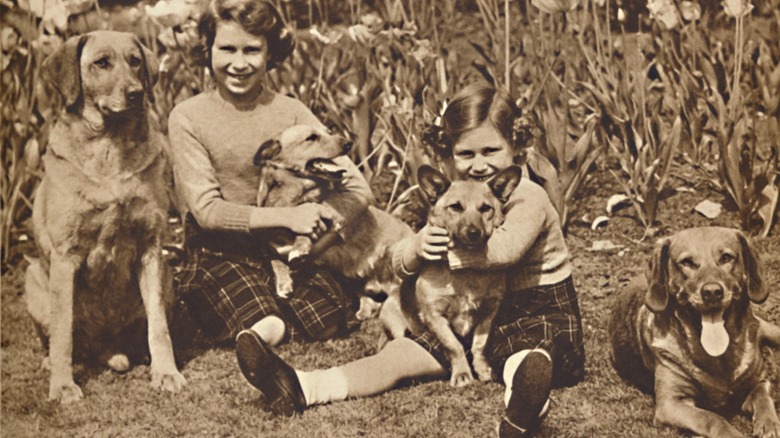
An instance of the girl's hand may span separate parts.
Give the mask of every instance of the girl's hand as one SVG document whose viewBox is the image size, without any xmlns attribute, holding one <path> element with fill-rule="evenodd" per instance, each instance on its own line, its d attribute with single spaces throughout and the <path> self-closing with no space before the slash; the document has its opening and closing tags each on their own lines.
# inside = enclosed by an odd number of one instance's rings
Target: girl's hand
<svg viewBox="0 0 780 438">
<path fill-rule="evenodd" d="M 447 251 L 450 240 L 447 229 L 429 224 L 422 228 L 417 234 L 413 245 L 416 257 L 426 260 L 433 261 L 442 260 Z"/>
<path fill-rule="evenodd" d="M 285 226 L 295 233 L 308 236 L 315 240 L 327 231 L 330 226 L 343 222 L 343 219 L 339 213 L 327 205 L 314 203 L 305 203 L 291 208 L 287 216 Z"/>
</svg>

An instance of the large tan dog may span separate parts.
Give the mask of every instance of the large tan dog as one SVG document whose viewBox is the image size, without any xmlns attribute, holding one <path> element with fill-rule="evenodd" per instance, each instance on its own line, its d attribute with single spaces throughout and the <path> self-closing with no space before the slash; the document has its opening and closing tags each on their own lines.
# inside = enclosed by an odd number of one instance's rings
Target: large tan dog
<svg viewBox="0 0 780 438">
<path fill-rule="evenodd" d="M 425 263 L 413 287 L 406 281 L 401 291 L 401 306 L 407 318 L 412 333 L 418 333 L 427 327 L 439 340 L 446 350 L 452 369 L 450 384 L 457 387 L 466 385 L 474 380 L 463 346 L 457 336 L 464 337 L 473 332 L 471 351 L 474 370 L 480 380 L 490 380 L 493 374 L 484 354 L 484 350 L 493 321 L 505 292 L 506 284 L 504 272 L 469 269 L 451 271 L 446 261 L 438 263 Z M 449 182 L 444 175 L 428 166 L 422 166 L 418 171 L 418 181 L 421 189 L 433 206 L 429 214 L 428 223 L 447 229 L 453 246 L 473 250 L 483 248 L 493 231 L 505 221 L 502 210 L 505 203 L 520 182 L 522 172 L 519 167 L 511 166 L 486 182 L 468 181 Z"/>
<path fill-rule="evenodd" d="M 721 414 L 731 414 L 740 409 L 753 415 L 754 436 L 766 438 L 780 436 L 780 426 L 771 394 L 771 385 L 767 378 L 768 366 L 758 346 L 764 340 L 780 345 L 780 328 L 754 316 L 751 303 L 763 303 L 769 294 L 762 281 L 759 262 L 747 239 L 738 231 L 725 228 L 707 227 L 684 230 L 660 242 L 651 260 L 646 282 L 637 279 L 616 301 L 609 326 L 615 367 L 619 374 L 645 391 L 655 393 L 655 422 L 683 428 L 708 437 L 743 437 Z"/>
<path fill-rule="evenodd" d="M 41 259 L 34 259 L 27 270 L 26 299 L 29 311 L 49 347 L 50 382 L 49 399 L 68 403 L 82 398 L 82 391 L 74 382 L 72 364 L 73 358 L 89 360 L 98 356 L 115 370 L 124 371 L 131 365 L 123 350 L 134 346 L 124 345 L 127 328 L 148 321 L 148 344 L 151 361 L 152 386 L 177 392 L 186 382 L 176 367 L 166 319 L 166 306 L 172 302 L 172 292 L 161 251 L 162 235 L 166 223 L 167 203 L 161 137 L 150 128 L 145 98 L 152 99 L 152 87 L 156 80 L 157 60 L 132 34 L 100 31 L 72 38 L 43 62 L 43 75 L 62 95 L 66 106 L 52 130 L 44 159 L 45 175 L 36 193 L 32 221 Z"/>
<path fill-rule="evenodd" d="M 340 190 L 344 171 L 333 160 L 347 153 L 351 145 L 341 138 L 331 135 L 321 128 L 307 125 L 295 125 L 283 131 L 277 139 L 271 140 L 260 146 L 255 157 L 255 164 L 261 168 L 261 175 L 258 196 L 258 206 L 293 206 L 308 202 L 332 204 L 337 201 L 327 196 Z M 312 249 L 312 241 L 304 236 L 296 237 L 289 247 L 279 246 L 280 252 L 288 252 L 290 263 L 309 259 L 321 266 L 325 266 L 350 278 L 366 280 L 365 291 L 366 295 L 361 297 L 361 307 L 357 316 L 361 320 L 375 315 L 378 309 L 370 298 L 383 294 L 397 294 L 400 282 L 391 269 L 392 248 L 402 239 L 412 234 L 412 229 L 400 220 L 370 205 L 365 211 L 351 220 L 349 224 L 334 224 L 335 229 L 346 225 L 347 240 L 339 238 L 321 254 L 310 253 Z M 274 269 L 277 280 L 277 291 L 284 297 L 292 290 L 289 268 L 279 261 L 275 261 Z M 337 211 L 344 211 L 347 207 L 333 205 Z"/>
</svg>

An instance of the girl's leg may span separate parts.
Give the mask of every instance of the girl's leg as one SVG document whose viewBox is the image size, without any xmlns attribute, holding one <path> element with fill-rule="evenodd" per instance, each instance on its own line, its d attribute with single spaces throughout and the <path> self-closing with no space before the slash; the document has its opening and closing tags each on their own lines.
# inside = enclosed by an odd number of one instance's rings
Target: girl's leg
<svg viewBox="0 0 780 438">
<path fill-rule="evenodd" d="M 514 354 L 508 358 L 504 366 L 503 379 L 506 386 L 505 397 L 506 410 L 504 418 L 499 427 L 499 434 L 501 438 L 529 436 L 529 431 L 537 420 L 548 407 L 553 371 L 551 355 L 545 349 L 535 349 L 533 350 L 524 350 Z"/>
<path fill-rule="evenodd" d="M 401 380 L 414 377 L 445 376 L 447 372 L 435 358 L 416 342 L 408 338 L 397 338 L 390 341 L 382 350 L 377 353 L 343 365 L 324 370 L 306 371 L 296 371 L 308 405 L 321 404 L 353 397 L 365 397 L 382 393 L 394 388 Z"/>
<path fill-rule="evenodd" d="M 251 326 L 251 330 L 258 334 L 265 343 L 271 346 L 276 346 L 281 342 L 285 334 L 285 325 L 282 319 L 275 315 L 270 315 L 263 318 Z"/>
<path fill-rule="evenodd" d="M 236 345 L 236 353 L 240 368 L 247 381 L 263 393 L 271 410 L 280 415 L 291 415 L 297 412 L 302 412 L 307 406 L 345 399 L 349 397 L 362 397 L 381 393 L 394 387 L 403 378 L 444 375 L 446 371 L 422 346 L 407 338 L 398 338 L 390 342 L 377 354 L 337 367 L 324 370 L 308 372 L 296 371 L 271 350 L 254 330 L 245 330 L 238 334 Z"/>
</svg>

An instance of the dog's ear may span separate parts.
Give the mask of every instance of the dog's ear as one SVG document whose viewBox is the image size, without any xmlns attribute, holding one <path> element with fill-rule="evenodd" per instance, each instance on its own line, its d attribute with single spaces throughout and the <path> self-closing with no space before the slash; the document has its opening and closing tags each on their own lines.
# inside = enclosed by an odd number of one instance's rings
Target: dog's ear
<svg viewBox="0 0 780 438">
<path fill-rule="evenodd" d="M 255 166 L 262 167 L 266 161 L 272 160 L 280 154 L 282 149 L 281 144 L 278 140 L 274 139 L 265 142 L 259 147 L 255 155 L 253 162 Z"/>
<path fill-rule="evenodd" d="M 517 187 L 521 180 L 522 176 L 522 169 L 518 166 L 512 165 L 497 174 L 487 182 L 492 192 L 502 203 L 506 203 L 511 195 Z"/>
<path fill-rule="evenodd" d="M 742 260 L 748 295 L 751 301 L 760 304 L 764 302 L 768 297 L 769 293 L 768 289 L 764 287 L 762 276 L 760 261 L 749 240 L 743 233 L 737 231 L 737 236 L 740 246 L 740 256 Z"/>
<path fill-rule="evenodd" d="M 418 181 L 420 189 L 430 204 L 434 204 L 449 187 L 451 183 L 444 175 L 432 167 L 427 165 L 422 165 L 418 170 Z"/>
<path fill-rule="evenodd" d="M 669 301 L 669 257 L 671 240 L 667 238 L 658 243 L 650 260 L 646 274 L 648 282 L 648 289 L 645 298 L 645 305 L 652 311 L 656 313 L 662 312 L 667 308 Z"/>
<path fill-rule="evenodd" d="M 63 96 L 66 107 L 71 107 L 78 101 L 82 93 L 80 69 L 80 59 L 82 50 L 89 37 L 88 35 L 70 37 L 66 42 L 44 60 L 42 64 L 42 73 L 43 79 L 49 83 Z"/>
<path fill-rule="evenodd" d="M 135 43 L 139 49 L 142 56 L 144 69 L 142 73 L 142 81 L 144 89 L 147 94 L 148 99 L 150 103 L 154 103 L 155 100 L 153 87 L 157 83 L 159 72 L 159 63 L 155 54 L 144 45 L 135 37 Z"/>
</svg>

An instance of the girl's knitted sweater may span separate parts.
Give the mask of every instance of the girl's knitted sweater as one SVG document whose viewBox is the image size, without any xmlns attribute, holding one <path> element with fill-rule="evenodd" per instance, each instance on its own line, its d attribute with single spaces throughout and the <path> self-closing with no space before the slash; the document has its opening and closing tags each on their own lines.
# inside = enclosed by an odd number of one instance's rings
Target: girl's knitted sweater
<svg viewBox="0 0 780 438">
<path fill-rule="evenodd" d="M 253 162 L 253 157 L 262 143 L 276 137 L 287 128 L 296 124 L 323 125 L 310 110 L 298 100 L 276 93 L 267 101 L 244 106 L 237 106 L 224 100 L 216 89 L 193 97 L 177 105 L 169 116 L 169 135 L 176 186 L 199 225 L 204 229 L 215 230 L 249 232 L 250 214 L 256 206 L 260 172 Z M 348 219 L 366 207 L 373 198 L 369 187 L 353 162 L 347 156 L 333 160 L 347 169 L 344 180 L 346 193 L 358 201 L 354 211 L 340 212 Z"/>
<path fill-rule="evenodd" d="M 563 280 L 570 276 L 572 271 L 568 251 L 561 228 L 559 217 L 543 188 L 524 177 L 504 207 L 505 219 L 503 225 L 495 229 L 485 248 L 476 251 L 453 248 L 449 250 L 447 256 L 451 269 L 505 270 L 507 275 L 507 291 L 512 292 L 537 286 L 554 284 Z M 393 266 L 396 273 L 401 276 L 413 275 L 403 267 L 402 256 L 407 245 L 412 244 L 414 237 L 410 237 L 398 244 L 393 254 Z"/>
</svg>

